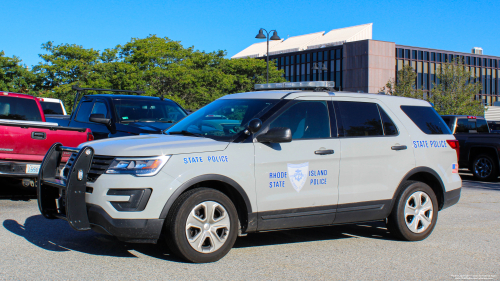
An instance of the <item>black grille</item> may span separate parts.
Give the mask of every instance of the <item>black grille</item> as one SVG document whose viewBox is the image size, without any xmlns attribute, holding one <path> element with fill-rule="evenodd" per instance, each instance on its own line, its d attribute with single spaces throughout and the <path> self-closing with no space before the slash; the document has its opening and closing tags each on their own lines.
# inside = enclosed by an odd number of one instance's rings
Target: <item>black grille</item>
<svg viewBox="0 0 500 281">
<path fill-rule="evenodd" d="M 114 159 L 114 157 L 110 156 L 104 156 L 94 155 L 92 161 L 91 167 L 87 176 L 87 181 L 90 182 L 95 182 L 101 174 L 105 173 L 105 172 L 108 168 Z"/>
<path fill-rule="evenodd" d="M 110 165 L 115 158 L 111 156 L 104 156 L 94 155 L 92 161 L 91 167 L 89 172 L 87 176 L 87 182 L 95 182 L 100 175 L 104 173 Z M 63 173 L 63 178 L 67 178 L 68 174 L 72 167 L 78 153 L 73 153 L 68 160 L 64 168 Z"/>
</svg>

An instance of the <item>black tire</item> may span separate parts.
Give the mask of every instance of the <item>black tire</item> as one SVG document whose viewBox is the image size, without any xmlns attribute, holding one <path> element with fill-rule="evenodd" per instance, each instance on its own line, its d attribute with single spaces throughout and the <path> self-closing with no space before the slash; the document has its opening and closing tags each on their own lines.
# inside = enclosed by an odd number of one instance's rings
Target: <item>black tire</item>
<svg viewBox="0 0 500 281">
<path fill-rule="evenodd" d="M 493 157 L 488 154 L 479 154 L 473 158 L 473 160 L 470 166 L 473 174 L 476 179 L 483 181 L 493 181 L 498 179 L 499 171 L 498 164 L 498 160 L 494 160 L 497 158 Z"/>
<path fill-rule="evenodd" d="M 398 238 L 405 241 L 419 241 L 428 237 L 433 230 L 436 224 L 438 216 L 438 204 L 436 196 L 433 190 L 425 183 L 417 181 L 407 181 L 404 185 L 401 192 L 394 205 L 390 216 L 387 218 L 386 223 L 389 232 Z M 412 206 L 419 197 L 421 202 L 425 202 L 423 206 L 424 208 L 430 206 L 425 204 L 432 203 L 432 213 L 426 211 L 418 212 L 420 207 L 414 208 L 417 210 L 416 215 L 405 215 L 405 209 L 408 204 L 408 210 L 411 211 Z M 411 231 L 409 224 L 416 227 Z M 431 222 L 426 226 L 425 227 L 426 222 Z"/>
<path fill-rule="evenodd" d="M 224 194 L 216 190 L 208 188 L 196 188 L 183 194 L 176 200 L 168 214 L 164 229 L 166 241 L 168 246 L 175 255 L 190 262 L 201 263 L 215 262 L 225 256 L 231 249 L 235 242 L 238 232 L 238 217 L 236 209 L 231 200 Z M 221 230 L 218 229 L 211 233 L 214 235 L 222 234 L 218 237 L 224 237 L 224 243 L 217 249 L 210 252 L 211 246 L 202 246 L 206 244 L 211 244 L 212 239 L 216 239 L 216 236 L 207 237 L 208 243 L 203 242 L 203 244 L 197 243 L 202 251 L 204 248 L 208 252 L 201 252 L 193 247 L 188 240 L 188 235 L 198 232 L 198 228 L 194 228 L 193 232 L 187 229 L 187 222 L 188 218 L 193 218 L 192 214 L 196 213 L 195 208 L 203 204 L 211 203 L 210 202 L 218 203 L 217 210 L 219 214 L 225 213 L 229 218 L 229 226 Z M 201 237 L 199 241 L 203 240 L 203 235 L 208 232 L 212 231 L 212 225 L 215 227 L 216 223 L 209 225 L 209 230 L 203 229 L 199 229 Z M 204 214 L 209 214 L 209 210 Z M 215 211 L 212 217 L 215 217 Z M 203 217 L 202 213 L 199 217 Z M 198 236 L 193 234 L 197 238 Z"/>
</svg>

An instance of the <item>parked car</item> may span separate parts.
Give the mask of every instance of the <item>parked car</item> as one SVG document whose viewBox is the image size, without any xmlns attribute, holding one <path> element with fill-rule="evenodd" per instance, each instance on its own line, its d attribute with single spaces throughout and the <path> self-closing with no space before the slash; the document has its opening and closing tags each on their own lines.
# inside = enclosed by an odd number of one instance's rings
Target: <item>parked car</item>
<svg viewBox="0 0 500 281">
<path fill-rule="evenodd" d="M 39 101 L 42 107 L 43 111 L 45 115 L 67 115 L 66 110 L 63 103 L 60 99 L 50 98 L 38 98 Z"/>
<path fill-rule="evenodd" d="M 57 123 L 62 126 L 68 126 L 80 128 L 90 128 L 94 135 L 95 139 L 100 139 L 125 136 L 145 134 L 160 134 L 174 123 L 187 116 L 187 112 L 180 106 L 176 103 L 168 99 L 163 99 L 156 97 L 129 95 L 105 94 L 97 95 L 84 95 L 75 110 L 68 116 L 51 116 L 47 118 L 48 121 Z"/>
<path fill-rule="evenodd" d="M 60 127 L 57 123 L 46 122 L 42 107 L 38 99 L 29 95 L 4 92 L 0 94 L 0 177 L 8 177 L 23 180 L 23 185 L 29 185 L 34 186 L 34 180 L 38 175 L 40 164 L 49 148 L 56 142 L 61 143 L 66 146 L 76 146 L 81 143 L 93 140 L 93 136 L 90 129 L 80 128 Z M 66 153 L 62 160 L 63 164 L 68 158 L 71 153 Z"/>
<path fill-rule="evenodd" d="M 442 117 L 449 127 L 459 142 L 460 149 L 459 166 L 461 168 L 470 170 L 476 179 L 490 181 L 498 179 L 499 173 L 499 158 L 498 151 L 500 151 L 500 135 L 491 133 L 486 120 L 482 117 L 477 116 L 455 115 L 446 115 Z"/>
<path fill-rule="evenodd" d="M 500 121 L 487 121 L 488 126 L 490 131 L 490 133 L 495 133 L 500 134 Z"/>
<path fill-rule="evenodd" d="M 238 236 L 253 232 L 367 221 L 384 221 L 392 234 L 402 240 L 417 241 L 429 236 L 437 223 L 438 211 L 458 203 L 462 185 L 457 166 L 458 143 L 447 126 L 427 101 L 383 95 L 336 92 L 324 87 L 334 83 L 318 82 L 279 83 L 280 90 L 233 94 L 225 96 L 192 113 L 167 130 L 167 135 L 135 136 L 95 141 L 81 145 L 77 148 L 64 148 L 56 143 L 48 152 L 40 172 L 41 179 L 38 189 L 39 208 L 44 217 L 64 219 L 76 230 L 93 230 L 115 236 L 125 242 L 154 243 L 163 238 L 173 253 L 190 262 L 214 262 L 227 254 Z M 72 151 L 73 155 L 59 179 L 54 171 L 61 151 Z M 284 86 L 304 88 L 312 86 L 309 90 L 283 90 Z M 271 90 L 274 83 L 265 87 Z"/>
</svg>

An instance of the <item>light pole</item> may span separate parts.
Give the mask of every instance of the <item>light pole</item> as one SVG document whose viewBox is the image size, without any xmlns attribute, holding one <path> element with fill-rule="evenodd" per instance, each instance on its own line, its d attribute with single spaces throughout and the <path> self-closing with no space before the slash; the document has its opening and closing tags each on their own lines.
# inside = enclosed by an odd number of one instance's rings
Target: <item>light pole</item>
<svg viewBox="0 0 500 281">
<path fill-rule="evenodd" d="M 313 65 L 312 69 L 315 70 L 319 70 L 320 76 L 320 80 L 318 81 L 322 81 L 323 79 L 322 75 L 322 71 L 326 71 L 328 70 L 325 63 L 323 63 L 321 69 L 319 68 L 317 63 L 313 63 Z"/>
<path fill-rule="evenodd" d="M 269 83 L 269 40 L 281 40 L 281 38 L 277 35 L 277 31 L 275 30 L 268 31 L 262 28 L 259 31 L 258 35 L 254 38 L 261 39 L 266 39 L 267 37 L 267 52 L 266 56 L 267 64 L 267 68 L 266 83 Z M 269 38 L 269 33 L 272 32 L 273 32 L 273 34 L 271 38 Z M 267 36 L 263 34 L 264 30 L 266 32 Z"/>
</svg>

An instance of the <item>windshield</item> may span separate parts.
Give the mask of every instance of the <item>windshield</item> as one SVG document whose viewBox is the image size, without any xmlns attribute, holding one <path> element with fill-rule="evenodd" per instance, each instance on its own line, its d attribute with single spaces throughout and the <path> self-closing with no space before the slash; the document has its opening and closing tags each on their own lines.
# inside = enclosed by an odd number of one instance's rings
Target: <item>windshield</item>
<svg viewBox="0 0 500 281">
<path fill-rule="evenodd" d="M 225 141 L 232 141 L 238 134 L 244 130 L 247 123 L 254 118 L 259 118 L 280 100 L 243 99 L 223 99 L 217 100 L 198 110 L 176 124 L 167 130 L 167 134 L 175 134 L 194 135 L 212 138 Z"/>
<path fill-rule="evenodd" d="M 120 123 L 141 122 L 155 122 L 174 123 L 181 119 L 187 115 L 182 108 L 174 102 L 166 100 L 163 101 L 159 100 L 122 99 L 114 101 L 115 108 L 118 119 Z"/>
</svg>

